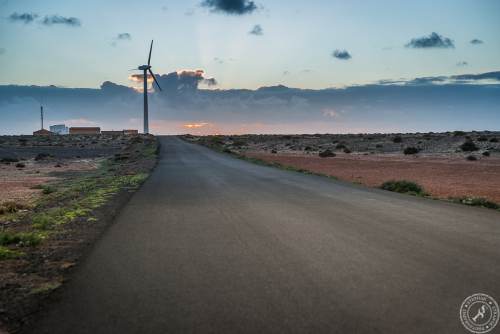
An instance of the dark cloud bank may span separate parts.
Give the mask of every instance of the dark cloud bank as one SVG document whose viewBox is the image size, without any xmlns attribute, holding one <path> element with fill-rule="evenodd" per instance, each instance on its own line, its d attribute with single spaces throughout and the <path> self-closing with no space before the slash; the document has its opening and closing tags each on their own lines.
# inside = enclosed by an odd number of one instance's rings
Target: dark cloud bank
<svg viewBox="0 0 500 334">
<path fill-rule="evenodd" d="M 389 80 L 367 85 L 315 90 L 290 88 L 283 86 L 262 87 L 256 90 L 239 89 L 223 90 L 203 90 L 200 85 L 215 85 L 215 79 L 206 77 L 202 70 L 174 72 L 157 76 L 164 91 L 150 93 L 151 116 L 152 122 L 163 122 L 164 126 L 159 131 L 174 133 L 190 132 L 182 127 L 170 125 L 186 122 L 206 122 L 212 124 L 230 124 L 228 133 L 242 124 L 260 124 L 247 131 L 260 133 L 299 132 L 307 133 L 324 132 L 387 132 L 469 130 L 500 130 L 500 72 L 419 78 L 411 80 Z M 129 87 L 105 81 L 99 89 L 92 89 L 27 86 L 0 86 L 0 121 L 2 134 L 23 132 L 29 134 L 38 124 L 38 102 L 43 96 L 46 106 L 46 116 L 49 123 L 78 119 L 86 119 L 108 128 L 140 127 L 140 120 L 142 116 L 142 94 Z"/>
<path fill-rule="evenodd" d="M 352 58 L 351 54 L 347 51 L 345 50 L 341 50 L 337 49 L 332 52 L 332 57 L 342 60 L 348 60 Z"/>
<path fill-rule="evenodd" d="M 443 36 L 433 31 L 429 36 L 425 36 L 417 38 L 414 38 L 408 43 L 405 46 L 409 48 L 454 48 L 454 41 L 449 38 Z"/>
<path fill-rule="evenodd" d="M 59 15 L 45 15 L 39 22 L 44 25 L 48 26 L 57 25 L 65 25 L 75 27 L 81 26 L 81 20 L 75 17 L 67 17 Z M 39 16 L 38 14 L 25 12 L 26 13 L 21 13 L 13 12 L 9 17 L 10 22 L 21 22 L 25 24 L 29 24 L 36 20 Z"/>
<path fill-rule="evenodd" d="M 27 24 L 33 22 L 38 16 L 37 14 L 33 13 L 20 13 L 14 12 L 9 16 L 9 20 L 12 22 L 21 22 Z"/>
<path fill-rule="evenodd" d="M 254 1 L 246 0 L 205 0 L 201 2 L 201 6 L 209 8 L 211 11 L 216 12 L 232 15 L 240 15 L 249 14 L 253 12 L 258 8 Z"/>
</svg>

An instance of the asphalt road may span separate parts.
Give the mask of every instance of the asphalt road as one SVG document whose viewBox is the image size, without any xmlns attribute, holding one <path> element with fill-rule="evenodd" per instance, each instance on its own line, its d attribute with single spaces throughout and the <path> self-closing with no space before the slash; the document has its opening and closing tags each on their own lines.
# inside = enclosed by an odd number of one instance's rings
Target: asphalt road
<svg viewBox="0 0 500 334">
<path fill-rule="evenodd" d="M 323 177 L 307 175 L 251 164 L 172 137 L 162 137 L 161 161 L 152 176 L 136 194 L 99 241 L 61 294 L 60 301 L 47 310 L 33 332 L 38 333 L 389 333 L 467 333 L 459 321 L 459 308 L 464 298 L 476 292 L 486 293 L 500 301 L 500 212 L 401 195 L 330 180 Z"/>
</svg>

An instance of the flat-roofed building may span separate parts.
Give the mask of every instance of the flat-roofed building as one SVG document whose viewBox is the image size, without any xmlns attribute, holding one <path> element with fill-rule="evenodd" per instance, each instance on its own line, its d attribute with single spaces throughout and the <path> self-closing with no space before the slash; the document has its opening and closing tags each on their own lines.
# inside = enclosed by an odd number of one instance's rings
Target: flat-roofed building
<svg viewBox="0 0 500 334">
<path fill-rule="evenodd" d="M 59 124 L 55 125 L 51 125 L 50 127 L 50 131 L 56 134 L 63 135 L 65 135 L 69 133 L 69 131 L 68 127 L 65 126 L 65 124 Z"/>
<path fill-rule="evenodd" d="M 123 131 L 111 130 L 104 130 L 100 132 L 102 133 L 100 134 L 105 135 L 123 135 Z"/>
<path fill-rule="evenodd" d="M 124 129 L 123 132 L 125 135 L 136 135 L 138 134 L 138 130 L 132 129 Z"/>
<path fill-rule="evenodd" d="M 54 135 L 56 134 L 48 130 L 44 129 L 39 129 L 41 130 L 34 131 L 33 134 L 35 136 L 47 136 Z"/>
<path fill-rule="evenodd" d="M 72 135 L 93 135 L 100 134 L 100 127 L 70 127 L 69 130 L 69 134 Z"/>
</svg>

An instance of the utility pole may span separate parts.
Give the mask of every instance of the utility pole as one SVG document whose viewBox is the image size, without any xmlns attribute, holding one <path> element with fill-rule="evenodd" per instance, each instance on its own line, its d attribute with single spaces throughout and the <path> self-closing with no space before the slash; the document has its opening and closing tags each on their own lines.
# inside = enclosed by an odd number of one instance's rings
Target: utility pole
<svg viewBox="0 0 500 334">
<path fill-rule="evenodd" d="M 41 104 L 40 109 L 41 124 L 41 128 L 43 131 L 44 127 L 44 123 L 43 123 L 44 121 L 43 116 L 44 118 L 43 111 L 43 107 Z"/>
</svg>

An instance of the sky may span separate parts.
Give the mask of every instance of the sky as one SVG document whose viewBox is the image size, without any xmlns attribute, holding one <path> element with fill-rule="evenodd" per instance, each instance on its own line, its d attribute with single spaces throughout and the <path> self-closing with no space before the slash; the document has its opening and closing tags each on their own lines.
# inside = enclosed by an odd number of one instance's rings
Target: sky
<svg viewBox="0 0 500 334">
<path fill-rule="evenodd" d="M 415 86 L 414 78 L 445 77 L 451 80 L 426 80 L 426 84 L 438 92 L 443 84 L 477 86 L 466 88 L 474 91 L 484 86 L 492 100 L 486 103 L 483 97 L 467 101 L 476 123 L 465 117 L 449 116 L 450 126 L 465 128 L 471 125 L 499 130 L 500 122 L 488 117 L 500 113 L 495 104 L 499 81 L 494 74 L 485 80 L 459 81 L 452 76 L 500 71 L 500 19 L 500 1 L 495 0 L 349 1 L 329 0 L 289 1 L 267 0 L 120 1 L 32 0 L 0 0 L 0 125 L 0 133 L 28 132 L 29 128 L 16 121 L 13 111 L 34 107 L 44 94 L 49 112 L 52 103 L 52 121 L 70 121 L 68 107 L 81 110 L 82 115 L 70 115 L 76 119 L 94 118 L 91 122 L 111 126 L 100 114 L 113 112 L 112 99 L 89 110 L 66 99 L 69 106 L 64 105 L 50 91 L 8 90 L 9 85 L 26 86 L 55 86 L 78 92 L 78 87 L 99 90 L 104 81 L 137 89 L 141 83 L 131 79 L 132 69 L 146 62 L 150 40 L 154 39 L 152 59 L 153 70 L 168 83 L 186 84 L 179 77 L 173 81 L 172 74 L 203 73 L 192 84 L 190 92 L 211 102 L 199 105 L 201 115 L 172 96 L 178 94 L 177 86 L 170 96 L 157 97 L 159 110 L 152 110 L 152 119 L 161 124 L 179 122 L 179 126 L 157 126 L 157 132 L 178 133 L 186 130 L 236 132 L 244 131 L 261 132 L 373 131 L 424 130 L 437 127 L 420 116 L 436 114 L 435 106 L 425 104 L 425 89 L 417 99 L 404 98 L 416 91 L 402 90 L 397 100 L 409 104 L 420 127 L 411 127 L 384 116 L 385 123 L 372 127 L 367 126 L 362 118 L 353 118 L 349 124 L 339 124 L 339 116 L 328 117 L 328 110 L 333 109 L 332 115 L 355 114 L 370 104 L 374 113 L 403 112 L 402 102 L 377 109 L 377 98 L 361 103 L 357 94 L 352 95 L 349 108 L 339 110 L 338 93 L 345 88 L 364 87 L 394 89 L 387 84 Z M 287 92 L 287 108 L 275 108 L 280 94 L 265 98 L 258 107 L 233 91 L 244 89 L 254 90 L 253 100 L 259 98 L 258 88 L 278 85 L 301 89 Z M 337 93 L 319 102 L 305 90 L 323 92 L 337 88 Z M 221 119 L 217 110 L 221 103 L 227 108 L 234 108 L 234 115 Z M 301 108 L 304 118 L 290 122 L 289 111 Z M 129 120 L 141 118 L 137 111 L 137 117 L 130 117 L 124 125 L 140 126 Z M 290 105 L 292 98 L 305 100 L 298 106 Z M 326 119 L 308 117 L 311 113 L 323 115 Z M 227 100 L 225 91 L 233 92 L 230 98 L 238 101 Z M 194 128 L 185 124 L 211 124 Z M 451 94 L 446 106 L 454 105 Z M 251 112 L 259 107 L 267 113 Z M 205 90 L 216 90 L 210 95 Z"/>
</svg>

